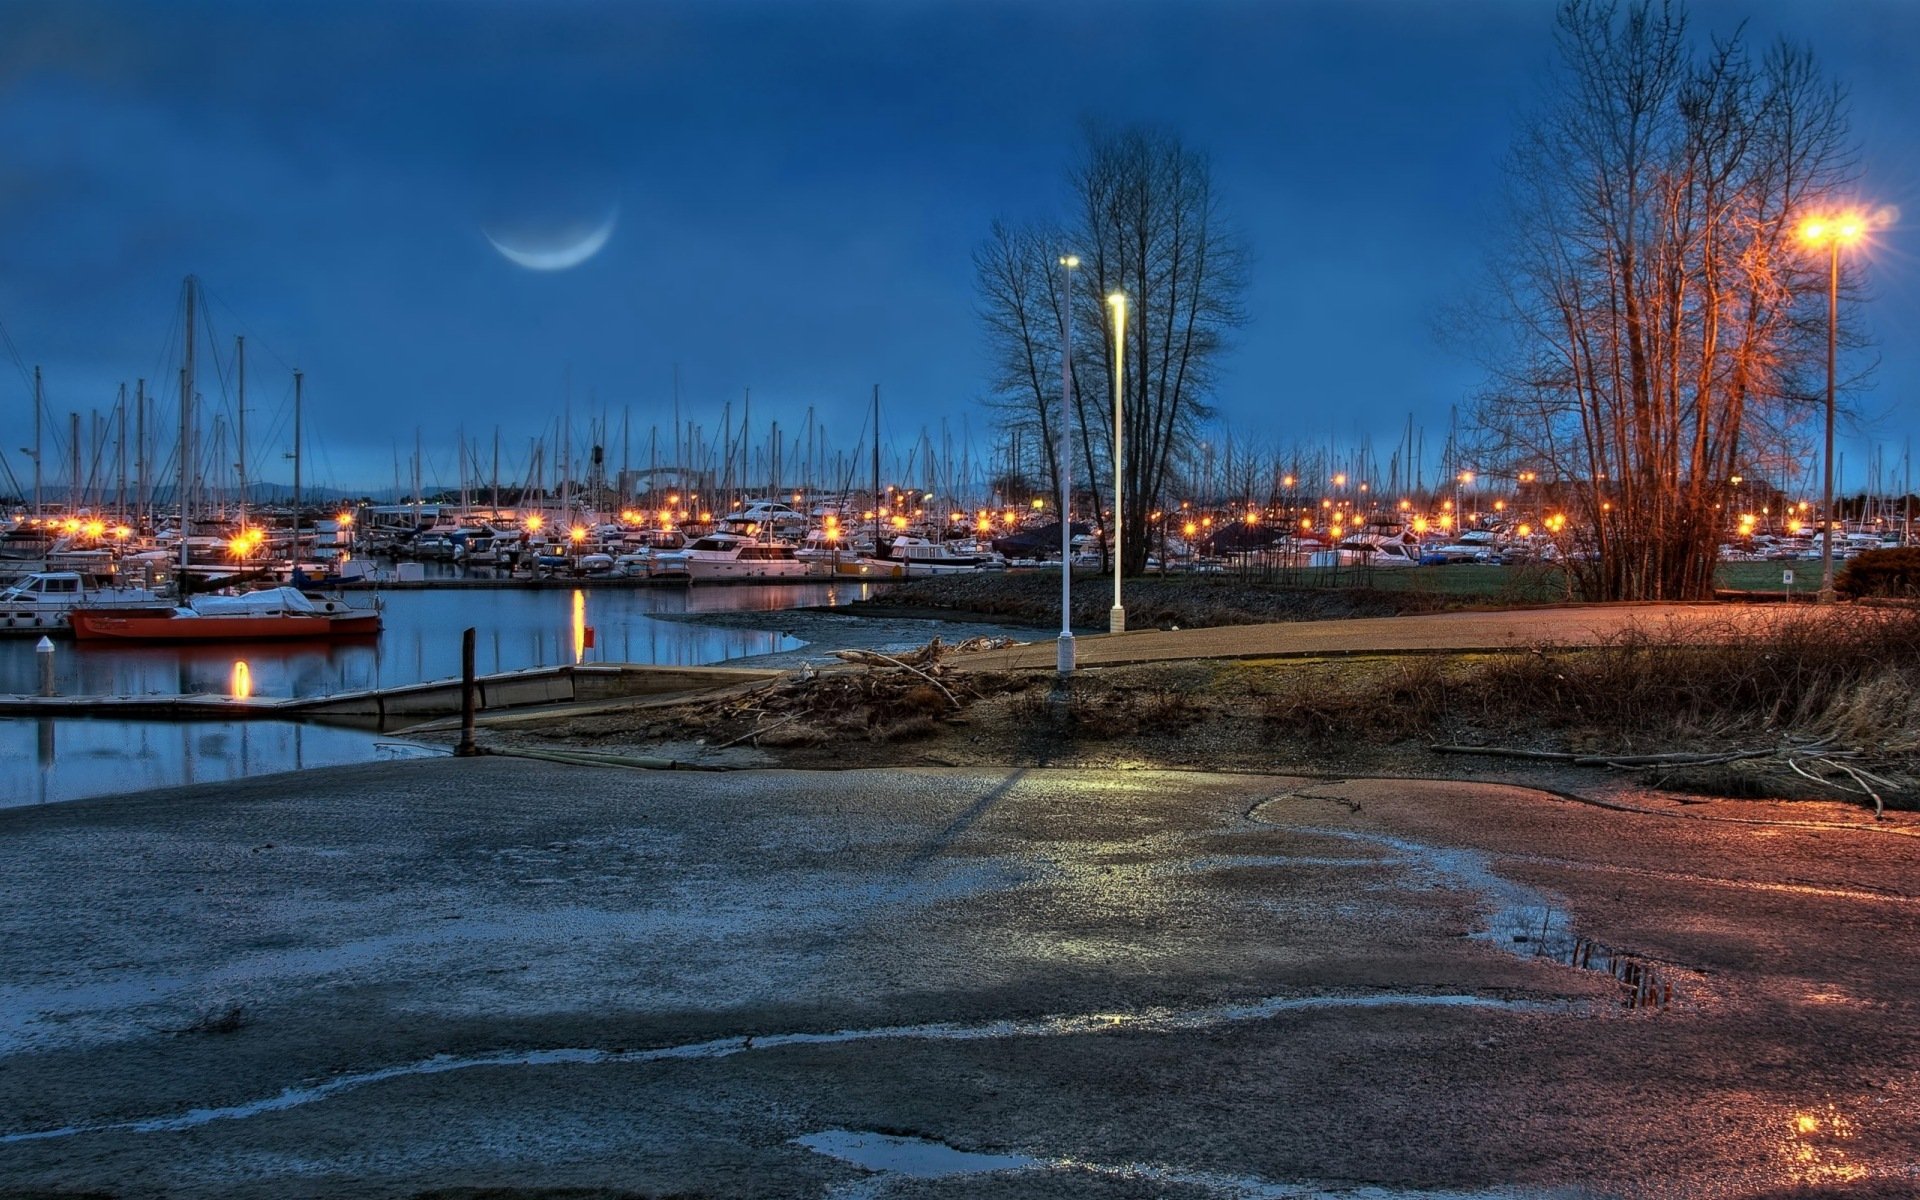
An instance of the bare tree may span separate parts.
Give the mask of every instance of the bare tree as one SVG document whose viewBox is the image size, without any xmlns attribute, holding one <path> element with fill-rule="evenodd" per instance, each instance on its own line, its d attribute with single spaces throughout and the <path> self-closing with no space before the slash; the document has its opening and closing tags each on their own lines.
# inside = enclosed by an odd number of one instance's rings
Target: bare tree
<svg viewBox="0 0 1920 1200">
<path fill-rule="evenodd" d="M 1114 330 L 1106 297 L 1117 291 L 1127 295 L 1122 442 L 1123 563 L 1127 571 L 1143 570 L 1150 542 L 1145 513 L 1161 507 L 1180 451 L 1208 410 L 1206 403 L 1227 332 L 1241 321 L 1247 250 L 1219 212 L 1207 159 L 1171 134 L 1136 128 L 1113 130 L 1090 126 L 1081 159 L 1069 177 L 1074 216 L 1062 228 L 1014 231 L 997 224 L 975 257 L 981 312 L 996 362 L 995 392 L 1008 419 L 1052 432 L 1057 419 L 1063 273 L 1056 267 L 1061 254 L 1077 254 L 1082 264 L 1073 274 L 1076 336 L 1073 369 L 1078 450 L 1075 475 L 1093 482 L 1088 490 L 1098 508 L 1112 478 Z"/>
<path fill-rule="evenodd" d="M 1024 435 L 1016 443 L 1028 448 L 1033 460 L 1014 463 L 1015 469 L 1048 479 L 1052 496 L 1060 495 L 1059 469 L 1054 450 L 1059 408 L 1062 297 L 1052 269 L 1066 241 L 1062 234 L 1040 227 L 1011 228 L 996 220 L 986 241 L 975 250 L 974 261 L 979 314 L 986 332 L 994 370 L 990 391 L 1005 433 Z"/>
<path fill-rule="evenodd" d="M 1800 49 L 1778 44 L 1755 60 L 1738 36 L 1696 50 L 1678 5 L 1641 0 L 1622 10 L 1606 0 L 1567 0 L 1558 20 L 1559 71 L 1551 106 L 1523 132 L 1509 170 L 1512 244 L 1496 270 L 1506 342 L 1478 416 L 1504 456 L 1559 482 L 1596 551 L 1580 565 L 1588 594 L 1603 598 L 1690 598 L 1709 594 L 1733 476 L 1762 431 L 1790 425 L 1824 334 L 1821 266 L 1793 244 L 1796 224 L 1808 209 L 1838 193 L 1851 176 L 1843 98 Z"/>
</svg>

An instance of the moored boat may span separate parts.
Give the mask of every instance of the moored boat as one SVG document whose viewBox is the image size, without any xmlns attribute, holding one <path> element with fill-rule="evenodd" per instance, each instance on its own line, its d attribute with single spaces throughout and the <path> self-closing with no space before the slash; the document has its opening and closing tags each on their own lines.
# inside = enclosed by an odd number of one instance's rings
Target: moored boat
<svg viewBox="0 0 1920 1200">
<path fill-rule="evenodd" d="M 81 605 L 71 610 L 68 619 L 77 640 L 168 641 L 242 641 L 285 640 L 378 635 L 382 619 L 377 611 L 351 607 L 338 597 L 315 597 L 288 586 L 234 596 L 198 596 L 189 604 L 166 609 L 136 610 Z"/>
<path fill-rule="evenodd" d="M 755 537 L 717 532 L 694 541 L 684 551 L 687 569 L 693 581 L 720 579 L 765 579 L 798 577 L 815 573 L 809 563 L 796 557 L 794 547 L 784 543 L 762 543 Z"/>
<path fill-rule="evenodd" d="M 172 603 L 148 588 L 101 586 L 84 573 L 69 571 L 37 572 L 0 592 L 0 632 L 33 633 L 67 629 L 69 613 L 81 605 L 119 612 L 157 612 L 169 609 Z"/>
<path fill-rule="evenodd" d="M 968 573 L 989 569 L 1000 569 L 1006 566 L 1004 557 L 989 551 L 959 548 L 950 543 L 933 541 L 918 536 L 900 535 L 886 545 L 880 558 L 900 565 L 902 575 L 908 578 L 959 573 Z"/>
</svg>

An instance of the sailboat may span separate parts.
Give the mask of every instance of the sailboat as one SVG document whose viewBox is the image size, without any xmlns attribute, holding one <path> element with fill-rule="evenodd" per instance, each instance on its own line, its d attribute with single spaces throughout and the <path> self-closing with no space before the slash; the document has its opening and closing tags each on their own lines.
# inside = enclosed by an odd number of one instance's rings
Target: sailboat
<svg viewBox="0 0 1920 1200">
<path fill-rule="evenodd" d="M 161 610 L 82 606 L 71 609 L 68 618 L 76 641 L 253 641 L 376 636 L 382 629 L 379 611 L 351 607 L 341 598 L 311 595 L 292 587 L 279 587 L 232 596 L 197 595 L 187 604 Z"/>
<path fill-rule="evenodd" d="M 293 587 L 277 587 L 234 595 L 205 594 L 187 598 L 192 545 L 203 540 L 193 534 L 194 467 L 195 307 L 198 280 L 188 275 L 184 287 L 184 351 L 180 374 L 179 523 L 178 527 L 179 575 L 183 603 L 170 607 L 139 610 L 82 603 L 69 610 L 68 621 L 76 640 L 171 641 L 254 641 L 377 635 L 382 628 L 379 611 L 351 608 L 343 598 L 309 593 Z M 294 372 L 294 455 L 293 554 L 298 563 L 301 534 L 299 480 L 301 372 Z"/>
</svg>

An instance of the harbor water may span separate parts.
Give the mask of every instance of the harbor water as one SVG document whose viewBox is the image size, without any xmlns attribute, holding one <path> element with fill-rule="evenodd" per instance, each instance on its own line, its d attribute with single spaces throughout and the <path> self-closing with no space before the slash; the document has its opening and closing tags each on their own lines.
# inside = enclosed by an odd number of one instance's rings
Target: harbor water
<svg viewBox="0 0 1920 1200">
<path fill-rule="evenodd" d="M 307 697 L 458 677 L 462 629 L 477 628 L 477 669 L 483 673 L 588 662 L 700 665 L 791 651 L 804 643 L 778 630 L 710 626 L 674 617 L 706 612 L 770 611 L 843 604 L 870 594 L 870 584 L 820 584 L 690 588 L 427 589 L 353 595 L 354 604 L 381 603 L 385 631 L 377 638 L 285 643 L 144 645 L 59 641 L 54 652 L 56 690 L 63 696 L 218 695 L 245 699 Z M 429 752 L 394 738 L 361 731 L 270 720 L 165 722 L 128 720 L 0 718 L 0 807 L 68 800 Z M 34 638 L 0 640 L 0 694 L 32 695 L 40 686 Z"/>
<path fill-rule="evenodd" d="M 225 781 L 260 774 L 436 754 L 444 751 L 361 730 L 272 720 L 216 721 L 153 721 L 38 718 L 0 721 L 0 809 Z"/>
<path fill-rule="evenodd" d="M 58 643 L 55 653 L 55 683 L 60 695 L 122 696 L 211 695 L 266 698 L 313 697 L 354 690 L 397 686 L 459 676 L 460 632 L 470 626 L 477 628 L 477 669 L 482 673 L 600 661 L 682 666 L 710 664 L 795 649 L 800 642 L 775 630 L 712 627 L 671 618 L 689 613 L 760 611 L 843 604 L 869 595 L 870 584 L 813 584 L 687 588 L 433 589 L 351 594 L 352 604 L 381 606 L 385 630 L 379 637 L 318 642 L 183 644 Z M 0 640 L 0 694 L 32 695 L 38 687 L 38 666 L 32 638 Z"/>
</svg>

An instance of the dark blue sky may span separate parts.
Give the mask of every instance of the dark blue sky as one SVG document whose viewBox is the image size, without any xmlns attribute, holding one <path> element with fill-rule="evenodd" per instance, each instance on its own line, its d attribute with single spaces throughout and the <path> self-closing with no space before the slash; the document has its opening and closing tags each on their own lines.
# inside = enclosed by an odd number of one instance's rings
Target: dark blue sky
<svg viewBox="0 0 1920 1200">
<path fill-rule="evenodd" d="M 1468 294 L 1498 226 L 1499 165 L 1517 114 L 1534 104 L 1551 49 L 1552 5 L 1544 0 L 1308 3 L 685 3 L 645 4 L 8 4 L 0 13 L 0 317 L 26 362 L 45 364 L 52 409 L 106 407 L 117 382 L 162 372 L 181 276 L 197 272 L 215 297 L 215 330 L 249 334 L 257 431 L 277 419 L 290 365 L 305 369 L 322 481 L 380 485 L 420 424 L 444 477 L 456 424 L 481 437 L 502 423 L 516 458 L 557 409 L 569 367 L 576 407 L 632 405 L 636 427 L 666 418 L 673 364 L 680 364 L 685 409 L 717 424 L 720 403 L 752 387 L 755 415 L 795 426 L 810 403 L 850 447 L 870 385 L 883 384 L 891 436 L 967 419 L 984 449 L 984 349 L 974 311 L 970 254 L 993 220 L 1055 213 L 1083 118 L 1159 123 L 1212 153 L 1222 200 L 1255 249 L 1249 315 L 1215 398 L 1223 416 L 1274 445 L 1374 437 L 1384 452 L 1411 411 L 1436 443 L 1479 372 L 1434 335 L 1441 307 Z M 1882 441 L 1907 438 L 1920 394 L 1920 267 L 1909 227 L 1919 210 L 1920 3 L 1716 2 L 1692 6 L 1697 28 L 1804 39 L 1851 90 L 1869 197 L 1910 214 L 1882 237 L 1869 268 L 1881 368 L 1865 406 Z M 493 252 L 481 221 L 588 223 L 617 203 L 620 221 L 602 253 L 571 271 L 530 272 Z M 25 444 L 25 386 L 0 363 L 6 451 Z"/>
</svg>

